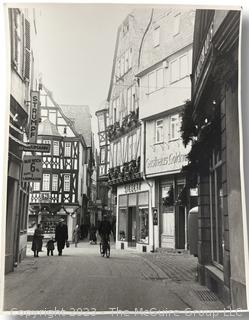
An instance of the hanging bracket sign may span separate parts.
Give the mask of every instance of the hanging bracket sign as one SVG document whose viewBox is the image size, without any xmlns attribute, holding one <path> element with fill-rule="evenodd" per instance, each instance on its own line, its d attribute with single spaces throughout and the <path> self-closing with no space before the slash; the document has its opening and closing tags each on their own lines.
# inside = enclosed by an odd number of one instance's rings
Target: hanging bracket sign
<svg viewBox="0 0 249 320">
<path fill-rule="evenodd" d="M 38 130 L 39 118 L 39 91 L 31 91 L 31 100 L 30 117 L 29 136 L 29 142 L 32 143 L 36 143 Z"/>
<path fill-rule="evenodd" d="M 23 162 L 23 166 L 22 181 L 24 182 L 41 181 L 42 179 L 42 157 L 40 156 L 24 156 Z"/>
</svg>

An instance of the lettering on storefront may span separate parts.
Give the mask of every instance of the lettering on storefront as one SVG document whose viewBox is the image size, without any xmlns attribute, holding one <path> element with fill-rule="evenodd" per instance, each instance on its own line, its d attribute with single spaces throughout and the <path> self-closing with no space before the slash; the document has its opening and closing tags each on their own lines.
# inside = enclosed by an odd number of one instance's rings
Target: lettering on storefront
<svg viewBox="0 0 249 320">
<path fill-rule="evenodd" d="M 146 160 L 146 167 L 149 168 L 153 168 L 163 166 L 173 166 L 178 164 L 182 164 L 187 161 L 186 155 L 179 152 L 174 152 L 176 153 L 172 153 L 165 157 L 159 158 L 155 157 L 155 158 L 151 160 L 149 159 Z"/>
<path fill-rule="evenodd" d="M 136 192 L 141 191 L 141 182 L 136 182 L 138 183 L 133 183 L 125 185 L 124 187 L 125 193 L 132 193 Z"/>
</svg>

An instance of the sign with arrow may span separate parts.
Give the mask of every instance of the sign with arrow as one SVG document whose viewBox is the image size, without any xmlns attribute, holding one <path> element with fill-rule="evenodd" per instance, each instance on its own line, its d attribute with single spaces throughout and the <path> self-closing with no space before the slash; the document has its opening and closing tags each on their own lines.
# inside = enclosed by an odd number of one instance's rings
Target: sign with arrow
<svg viewBox="0 0 249 320">
<path fill-rule="evenodd" d="M 23 166 L 22 181 L 24 182 L 41 181 L 42 179 L 42 157 L 40 156 L 24 156 L 23 162 Z"/>
</svg>

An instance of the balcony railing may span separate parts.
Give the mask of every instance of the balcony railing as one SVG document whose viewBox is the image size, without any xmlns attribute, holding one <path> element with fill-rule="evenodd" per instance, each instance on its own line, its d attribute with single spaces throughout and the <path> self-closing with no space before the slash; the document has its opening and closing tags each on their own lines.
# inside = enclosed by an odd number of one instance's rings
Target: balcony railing
<svg viewBox="0 0 249 320">
<path fill-rule="evenodd" d="M 137 160 L 132 160 L 129 162 L 123 163 L 123 165 L 122 166 L 118 166 L 109 169 L 108 178 L 108 184 L 111 185 L 115 185 L 122 184 L 126 182 L 136 181 L 142 177 L 142 173 L 140 171 L 140 158 L 139 156 Z"/>
</svg>

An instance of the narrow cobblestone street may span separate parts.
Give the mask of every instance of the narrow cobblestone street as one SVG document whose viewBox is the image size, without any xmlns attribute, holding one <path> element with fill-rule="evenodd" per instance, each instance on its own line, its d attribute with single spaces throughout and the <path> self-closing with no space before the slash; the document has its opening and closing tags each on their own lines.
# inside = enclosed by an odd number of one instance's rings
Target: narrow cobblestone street
<svg viewBox="0 0 249 320">
<path fill-rule="evenodd" d="M 195 280 L 196 259 L 187 254 L 161 253 L 139 253 L 135 251 L 129 251 L 117 250 L 112 246 L 110 259 L 102 258 L 99 253 L 99 246 L 90 245 L 86 242 L 81 242 L 77 248 L 72 247 L 65 249 L 62 257 L 58 257 L 57 251 L 53 257 L 47 257 L 45 250 L 41 253 L 39 258 L 32 258 L 32 251 L 28 247 L 28 256 L 14 271 L 6 276 L 5 287 L 5 310 L 58 310 L 62 308 L 67 311 L 94 309 L 98 311 L 117 309 L 134 311 L 136 308 L 146 310 L 153 308 L 157 310 L 213 310 L 224 309 L 222 303 L 206 288 L 198 284 Z M 199 292 L 209 293 L 212 299 L 204 301 L 200 297 Z"/>
</svg>

